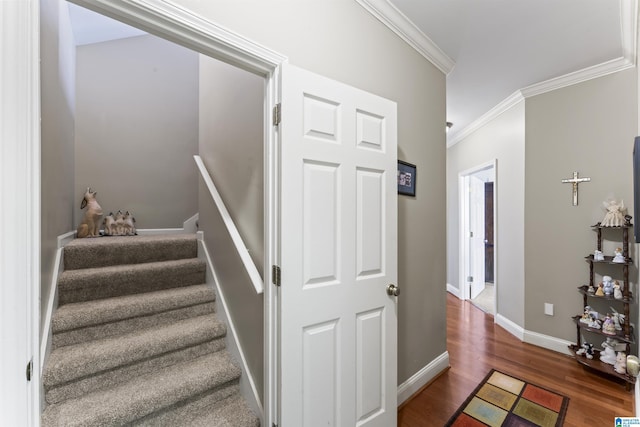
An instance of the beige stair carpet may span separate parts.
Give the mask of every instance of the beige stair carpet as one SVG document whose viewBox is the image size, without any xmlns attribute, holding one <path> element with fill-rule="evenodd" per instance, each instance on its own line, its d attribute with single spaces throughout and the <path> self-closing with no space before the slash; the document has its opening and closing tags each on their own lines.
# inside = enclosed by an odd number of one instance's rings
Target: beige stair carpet
<svg viewBox="0 0 640 427">
<path fill-rule="evenodd" d="M 46 407 L 42 416 L 42 426 L 99 426 L 144 425 L 238 427 L 258 427 L 259 420 L 238 392 L 241 370 L 225 349 L 226 326 L 215 315 L 215 293 L 205 284 L 206 264 L 197 258 L 197 241 L 195 235 L 105 237 L 73 240 L 64 250 L 64 271 L 61 275 L 58 287 L 59 306 L 52 318 L 53 345 L 43 373 Z"/>
</svg>

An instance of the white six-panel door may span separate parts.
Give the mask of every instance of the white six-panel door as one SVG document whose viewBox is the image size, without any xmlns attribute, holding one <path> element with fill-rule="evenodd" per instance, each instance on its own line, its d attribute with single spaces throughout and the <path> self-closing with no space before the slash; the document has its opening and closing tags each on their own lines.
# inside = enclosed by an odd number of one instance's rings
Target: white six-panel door
<svg viewBox="0 0 640 427">
<path fill-rule="evenodd" d="M 397 377 L 397 324 L 396 297 L 387 295 L 386 286 L 397 281 L 397 132 L 396 103 L 289 65 L 283 64 L 281 78 L 282 121 L 280 125 L 281 143 L 281 236 L 282 282 L 280 290 L 280 427 L 342 426 L 391 427 L 396 425 Z"/>
</svg>

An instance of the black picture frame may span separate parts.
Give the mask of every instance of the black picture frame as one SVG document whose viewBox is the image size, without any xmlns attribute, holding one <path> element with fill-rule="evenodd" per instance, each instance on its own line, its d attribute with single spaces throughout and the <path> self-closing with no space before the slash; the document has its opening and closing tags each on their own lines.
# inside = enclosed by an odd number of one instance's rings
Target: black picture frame
<svg viewBox="0 0 640 427">
<path fill-rule="evenodd" d="M 417 170 L 416 165 L 403 161 L 399 160 L 398 161 L 397 178 L 398 194 L 411 196 L 415 198 L 416 192 L 416 178 Z"/>
</svg>

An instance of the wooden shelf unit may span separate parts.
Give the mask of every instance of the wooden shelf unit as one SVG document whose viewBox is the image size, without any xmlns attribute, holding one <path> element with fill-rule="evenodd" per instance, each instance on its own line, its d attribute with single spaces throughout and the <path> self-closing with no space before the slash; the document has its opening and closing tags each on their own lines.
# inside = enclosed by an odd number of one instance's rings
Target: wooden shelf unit
<svg viewBox="0 0 640 427">
<path fill-rule="evenodd" d="M 595 261 L 593 254 L 584 258 L 589 265 L 589 285 L 579 286 L 577 291 L 583 295 L 583 307 L 589 305 L 589 298 L 604 300 L 613 304 L 621 304 L 623 308 L 624 320 L 621 331 L 615 335 L 606 334 L 600 329 L 590 328 L 584 323 L 580 322 L 581 315 L 572 317 L 577 329 L 577 344 L 568 346 L 577 362 L 590 368 L 625 381 L 627 385 L 627 390 L 630 390 L 630 386 L 636 382 L 636 378 L 632 376 L 615 372 L 612 365 L 599 361 L 600 351 L 596 349 L 593 360 L 575 353 L 582 347 L 582 331 L 584 331 L 604 337 L 611 337 L 626 345 L 626 354 L 630 355 L 630 344 L 635 343 L 632 329 L 630 325 L 630 311 L 629 306 L 634 303 L 633 296 L 629 288 L 629 267 L 633 262 L 629 255 L 629 230 L 633 225 L 617 227 L 602 227 L 599 223 L 591 227 L 597 232 L 597 249 L 602 251 L 602 229 L 622 231 L 622 254 L 625 259 L 624 263 L 612 263 L 614 256 L 605 256 L 603 261 Z M 597 287 L 594 282 L 595 268 L 599 265 L 622 266 L 622 291 L 623 299 L 616 299 L 612 296 L 599 296 L 588 292 L 589 286 Z"/>
</svg>

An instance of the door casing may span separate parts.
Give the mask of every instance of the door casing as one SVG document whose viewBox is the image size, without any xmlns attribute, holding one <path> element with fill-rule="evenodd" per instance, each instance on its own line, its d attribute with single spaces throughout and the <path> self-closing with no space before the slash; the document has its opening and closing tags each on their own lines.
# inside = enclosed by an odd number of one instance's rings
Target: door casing
<svg viewBox="0 0 640 427">
<path fill-rule="evenodd" d="M 260 45 L 164 0 L 131 0 L 124 2 L 101 0 L 73 0 L 74 3 L 144 30 L 158 36 L 258 75 L 265 77 L 264 108 L 264 151 L 265 257 L 263 277 L 271 278 L 271 266 L 279 263 L 278 232 L 278 153 L 277 149 L 278 129 L 273 124 L 273 108 L 279 101 L 278 81 L 281 64 L 288 61 L 287 57 Z M 11 170 L 12 175 L 23 181 L 28 188 L 21 193 L 19 206 L 12 206 L 11 210 L 26 212 L 28 247 L 26 256 L 16 261 L 16 265 L 25 264 L 25 274 L 28 291 L 28 301 L 20 308 L 29 309 L 28 337 L 35 370 L 39 365 L 40 281 L 40 219 L 40 137 L 39 0 L 22 0 L 2 4 L 2 22 L 7 36 L 5 40 L 20 40 L 16 48 L 3 50 L 2 71 L 17 69 L 16 64 L 23 66 L 19 71 L 28 74 L 22 86 L 29 95 L 23 102 L 26 110 L 19 118 L 15 128 L 22 138 L 16 142 L 15 147 L 25 146 L 30 156 L 21 170 Z M 277 396 L 277 305 L 276 292 L 270 280 L 265 280 L 264 307 L 265 342 L 264 346 L 264 425 L 271 425 L 277 421 L 276 405 L 272 397 Z M 40 425 L 40 378 L 36 373 L 31 384 L 30 403 L 27 417 L 29 426 Z M 2 120 L 15 118 L 4 109 Z M 3 212 L 6 203 L 8 198 L 2 197 Z M 16 239 L 16 247 L 25 243 Z M 16 10 L 4 11 L 15 5 Z M 2 73 L 10 78 L 14 74 Z M 13 241 L 7 241 L 11 247 Z"/>
<path fill-rule="evenodd" d="M 469 218 L 468 177 L 484 170 L 493 169 L 494 179 L 494 245 L 494 287 L 495 291 L 494 310 L 494 323 L 499 311 L 499 285 L 498 254 L 499 248 L 497 244 L 498 238 L 498 206 L 497 202 L 498 198 L 498 163 L 496 158 L 492 160 L 462 171 L 458 175 L 458 194 L 459 210 L 458 226 L 459 234 L 458 238 L 459 248 L 458 266 L 459 276 L 458 285 L 460 299 L 466 300 L 470 298 L 469 289 L 466 280 L 466 273 L 470 248 L 468 236 L 469 228 Z"/>
</svg>

